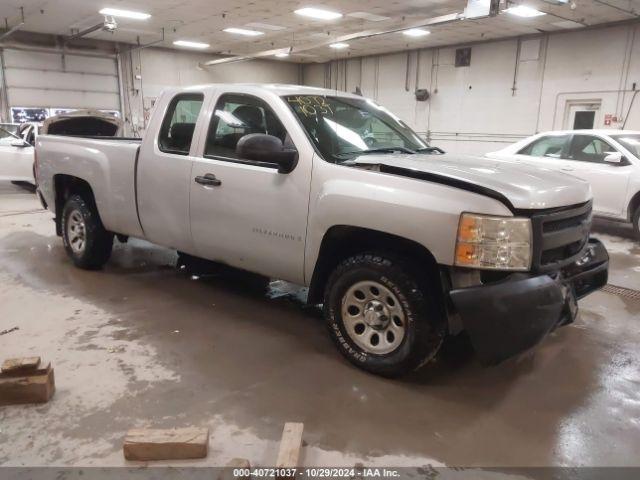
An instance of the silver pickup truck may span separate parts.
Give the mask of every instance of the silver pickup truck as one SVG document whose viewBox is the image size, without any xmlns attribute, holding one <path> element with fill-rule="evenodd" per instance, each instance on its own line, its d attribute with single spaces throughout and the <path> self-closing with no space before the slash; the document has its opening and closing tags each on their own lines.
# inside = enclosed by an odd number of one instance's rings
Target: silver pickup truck
<svg viewBox="0 0 640 480">
<path fill-rule="evenodd" d="M 322 89 L 284 85 L 212 85 L 166 90 L 158 99 L 144 139 L 100 139 L 42 135 L 36 147 L 38 188 L 43 203 L 55 213 L 57 230 L 72 261 L 80 268 L 100 269 L 110 257 L 114 236 L 142 238 L 189 255 L 309 287 L 308 302 L 322 305 L 330 333 L 340 351 L 357 366 L 380 375 L 395 376 L 418 368 L 436 355 L 445 337 L 466 331 L 481 361 L 494 364 L 532 347 L 555 328 L 575 320 L 577 300 L 607 283 L 608 255 L 602 243 L 589 238 L 592 206 L 590 184 L 568 175 L 509 161 L 448 155 L 426 143 L 395 115 L 369 98 Z"/>
</svg>

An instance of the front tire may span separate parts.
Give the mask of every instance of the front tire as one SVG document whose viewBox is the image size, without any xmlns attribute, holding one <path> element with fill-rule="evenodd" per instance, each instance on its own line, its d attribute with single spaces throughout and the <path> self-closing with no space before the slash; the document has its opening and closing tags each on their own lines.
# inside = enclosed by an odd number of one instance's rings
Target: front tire
<svg viewBox="0 0 640 480">
<path fill-rule="evenodd" d="M 427 280 L 419 278 L 408 262 L 389 254 L 362 254 L 347 259 L 338 266 L 329 278 L 324 299 L 324 312 L 331 336 L 342 354 L 353 364 L 372 373 L 388 377 L 396 377 L 417 369 L 433 358 L 442 344 L 445 332 L 441 311 L 432 293 L 436 289 Z"/>
<path fill-rule="evenodd" d="M 633 216 L 633 227 L 635 236 L 637 240 L 640 240 L 640 207 L 638 207 L 635 212 Z"/>
<path fill-rule="evenodd" d="M 62 214 L 62 223 L 63 243 L 67 254 L 76 266 L 83 269 L 93 270 L 102 268 L 109 259 L 112 251 L 114 235 L 110 232 L 106 231 L 100 219 L 96 207 L 87 203 L 80 195 L 72 195 L 66 202 Z"/>
</svg>

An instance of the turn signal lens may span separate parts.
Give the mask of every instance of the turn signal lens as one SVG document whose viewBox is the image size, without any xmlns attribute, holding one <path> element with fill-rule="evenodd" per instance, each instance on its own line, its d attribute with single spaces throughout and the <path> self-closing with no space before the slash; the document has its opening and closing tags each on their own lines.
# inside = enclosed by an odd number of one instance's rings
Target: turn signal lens
<svg viewBox="0 0 640 480">
<path fill-rule="evenodd" d="M 532 251 L 532 233 L 531 222 L 529 218 L 499 217 L 464 213 L 460 216 L 454 263 L 457 266 L 484 269 L 503 270 L 526 271 L 531 268 Z"/>
</svg>

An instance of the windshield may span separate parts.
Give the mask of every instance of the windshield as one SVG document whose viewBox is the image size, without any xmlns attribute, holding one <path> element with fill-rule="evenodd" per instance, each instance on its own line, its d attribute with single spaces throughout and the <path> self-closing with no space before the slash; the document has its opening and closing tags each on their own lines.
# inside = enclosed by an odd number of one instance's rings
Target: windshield
<svg viewBox="0 0 640 480">
<path fill-rule="evenodd" d="M 308 95 L 295 95 L 284 97 L 300 121 L 309 136 L 326 161 L 337 163 L 368 153 L 391 153 L 397 151 L 408 153 L 431 150 L 427 144 L 400 119 L 383 107 L 370 100 L 328 96 Z"/>
<path fill-rule="evenodd" d="M 630 134 L 626 135 L 612 135 L 611 137 L 622 145 L 633 154 L 636 158 L 640 159 L 640 134 Z"/>
<path fill-rule="evenodd" d="M 16 139 L 19 139 L 19 137 L 2 127 L 0 127 L 0 144 L 4 145 L 8 145 L 13 141 Z"/>
</svg>

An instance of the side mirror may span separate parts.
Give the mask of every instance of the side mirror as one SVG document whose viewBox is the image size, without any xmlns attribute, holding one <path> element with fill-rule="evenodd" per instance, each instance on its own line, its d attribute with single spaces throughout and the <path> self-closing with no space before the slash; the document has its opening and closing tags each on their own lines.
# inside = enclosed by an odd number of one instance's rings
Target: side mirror
<svg viewBox="0 0 640 480">
<path fill-rule="evenodd" d="M 604 161 L 608 163 L 616 164 L 620 164 L 623 162 L 623 158 L 622 153 L 618 152 L 607 152 L 606 156 L 604 157 Z"/>
<path fill-rule="evenodd" d="M 25 141 L 21 139 L 16 139 L 12 140 L 10 145 L 14 147 L 21 148 L 23 148 L 31 146 L 30 144 Z"/>
<path fill-rule="evenodd" d="M 278 173 L 287 174 L 294 170 L 298 161 L 298 152 L 294 149 L 285 149 L 281 140 L 274 136 L 258 133 L 246 135 L 240 138 L 236 146 L 236 153 L 238 157 L 259 162 L 272 163 L 278 164 Z"/>
</svg>

